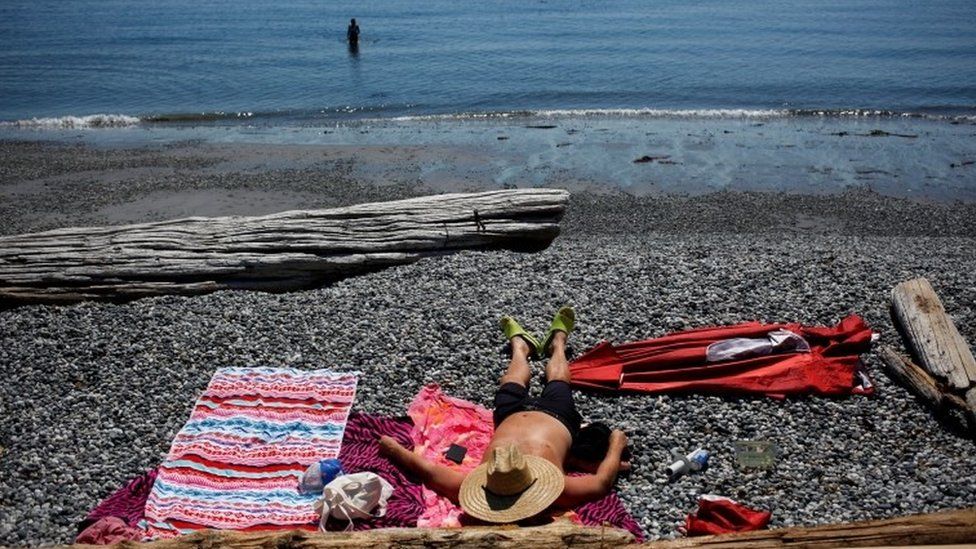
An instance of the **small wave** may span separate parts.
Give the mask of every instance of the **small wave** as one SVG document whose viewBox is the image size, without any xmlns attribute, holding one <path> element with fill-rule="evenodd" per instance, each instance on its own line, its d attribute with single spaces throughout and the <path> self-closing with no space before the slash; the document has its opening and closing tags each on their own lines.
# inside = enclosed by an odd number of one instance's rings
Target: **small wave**
<svg viewBox="0 0 976 549">
<path fill-rule="evenodd" d="M 976 115 L 961 115 L 908 112 L 874 109 L 665 109 L 643 108 L 621 108 L 619 109 L 561 109 L 484 112 L 467 112 L 447 114 L 406 115 L 387 119 L 395 121 L 434 121 L 512 119 L 525 118 L 562 118 L 585 117 L 699 119 L 766 119 L 799 117 L 845 118 L 917 118 L 943 121 L 976 122 Z"/>
<path fill-rule="evenodd" d="M 790 115 L 790 111 L 781 109 L 662 109 L 640 108 L 623 108 L 619 109 L 561 109 L 484 112 L 471 112 L 448 114 L 410 115 L 391 118 L 396 121 L 477 120 L 481 119 L 546 118 L 600 117 L 626 118 L 637 117 L 661 118 L 764 118 L 785 117 Z"/>
<path fill-rule="evenodd" d="M 133 126 L 142 123 L 141 118 L 119 114 L 96 114 L 84 116 L 71 116 L 36 118 L 0 123 L 0 125 L 24 128 L 59 129 L 112 128 Z"/>
<path fill-rule="evenodd" d="M 37 118 L 13 121 L 0 121 L 0 126 L 30 129 L 54 129 L 118 128 L 149 124 L 202 125 L 217 123 L 254 123 L 261 119 L 271 125 L 339 123 L 344 120 L 370 122 L 404 122 L 471 121 L 591 118 L 709 119 L 730 119 L 761 120 L 799 118 L 908 118 L 967 124 L 976 123 L 976 115 L 973 108 L 956 108 L 954 112 L 916 112 L 876 109 L 757 109 L 733 108 L 691 109 L 631 108 L 613 108 L 549 109 L 415 114 L 395 115 L 396 107 L 343 107 L 310 111 L 230 112 L 222 111 L 160 114 L 138 117 L 120 114 L 101 114 Z"/>
<path fill-rule="evenodd" d="M 771 118 L 789 116 L 789 110 L 773 109 L 661 109 L 643 108 L 641 109 L 595 109 L 545 110 L 537 111 L 537 115 L 543 117 L 600 116 L 629 117 L 674 118 Z"/>
<path fill-rule="evenodd" d="M 142 124 L 164 123 L 198 123 L 215 122 L 225 120 L 237 120 L 248 119 L 256 115 L 250 112 L 218 112 L 164 114 L 147 116 L 143 118 L 120 114 L 97 114 L 82 116 L 41 117 L 14 121 L 0 122 L 0 126 L 24 128 L 50 129 L 118 128 L 134 126 Z"/>
<path fill-rule="evenodd" d="M 536 117 L 539 116 L 538 111 L 496 111 L 492 112 L 471 112 L 428 114 L 396 116 L 384 119 L 386 120 L 407 122 L 412 121 L 470 120 L 493 119 L 522 118 Z M 385 120 L 382 118 L 377 118 L 377 120 Z"/>
<path fill-rule="evenodd" d="M 155 123 L 182 123 L 205 122 L 211 122 L 225 120 L 232 120 L 249 119 L 256 115 L 252 112 L 230 112 L 217 111 L 213 112 L 193 113 L 178 113 L 155 115 L 147 117 L 144 121 Z"/>
</svg>

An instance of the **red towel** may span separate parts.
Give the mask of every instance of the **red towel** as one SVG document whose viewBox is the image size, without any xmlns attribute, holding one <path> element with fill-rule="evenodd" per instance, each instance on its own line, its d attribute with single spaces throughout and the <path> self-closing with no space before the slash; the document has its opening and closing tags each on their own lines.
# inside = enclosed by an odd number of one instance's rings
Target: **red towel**
<svg viewBox="0 0 976 549">
<path fill-rule="evenodd" d="M 685 532 L 687 536 L 713 535 L 757 530 L 766 528 L 771 518 L 771 512 L 751 509 L 730 499 L 718 496 L 706 495 L 699 499 L 699 507 L 696 513 L 689 514 L 686 518 Z"/>
<path fill-rule="evenodd" d="M 619 391 L 633 391 L 650 393 L 689 392 L 728 394 L 756 394 L 774 397 L 797 394 L 845 395 L 873 393 L 873 388 L 860 367 L 859 355 L 870 350 L 872 332 L 860 317 L 852 314 L 833 327 L 809 327 L 796 324 L 763 324 L 752 322 L 732 326 L 700 328 L 671 334 L 658 338 L 616 345 L 604 342 L 586 352 L 570 365 L 572 383 L 576 386 Z M 792 351 L 710 362 L 707 353 L 709 345 L 735 338 L 765 338 L 776 330 L 787 330 L 803 338 L 809 345 L 809 352 Z"/>
</svg>

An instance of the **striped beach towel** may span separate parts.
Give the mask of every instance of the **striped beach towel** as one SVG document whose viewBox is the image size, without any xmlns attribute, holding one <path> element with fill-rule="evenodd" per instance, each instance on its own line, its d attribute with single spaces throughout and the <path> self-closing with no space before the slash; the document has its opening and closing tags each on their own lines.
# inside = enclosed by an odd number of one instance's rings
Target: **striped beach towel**
<svg viewBox="0 0 976 549">
<path fill-rule="evenodd" d="M 146 505 L 143 526 L 150 538 L 171 537 L 206 528 L 253 531 L 300 528 L 314 530 L 318 518 L 313 508 L 317 495 L 301 495 L 297 489 L 299 479 L 308 465 L 318 460 L 338 457 L 344 430 L 356 390 L 358 374 L 321 370 L 307 371 L 285 368 L 222 368 L 217 370 L 204 393 L 196 403 L 189 420 L 175 437 L 170 452 L 161 466 Z"/>
</svg>

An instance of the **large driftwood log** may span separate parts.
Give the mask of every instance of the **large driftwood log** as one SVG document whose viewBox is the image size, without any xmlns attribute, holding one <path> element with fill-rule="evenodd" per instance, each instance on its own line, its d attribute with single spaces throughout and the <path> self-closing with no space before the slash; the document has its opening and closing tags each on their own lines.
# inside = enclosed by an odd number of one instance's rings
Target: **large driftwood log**
<svg viewBox="0 0 976 549">
<path fill-rule="evenodd" d="M 441 547 L 508 548 L 619 547 L 634 544 L 634 538 L 629 532 L 612 528 L 582 527 L 563 520 L 545 526 L 525 528 L 511 526 L 483 527 L 468 527 L 457 529 L 384 529 L 360 532 L 311 533 L 298 531 L 271 533 L 248 533 L 224 531 L 204 531 L 173 539 L 142 543 L 122 542 L 112 547 L 131 549 L 196 549 L 212 547 L 226 547 L 232 549 L 286 548 L 291 549 L 340 549 L 366 547 L 401 547 L 434 548 Z M 644 543 L 651 549 L 676 549 L 696 547 L 728 549 L 756 549 L 793 547 L 816 548 L 882 546 L 887 545 L 955 544 L 976 542 L 976 507 L 880 520 L 809 527 L 793 527 L 725 535 L 696 537 Z M 77 545 L 73 547 L 97 547 Z"/>
<path fill-rule="evenodd" d="M 225 289 L 284 291 L 318 286 L 342 278 L 461 249 L 503 249 L 534 251 L 546 248 L 559 233 L 559 223 L 569 197 L 567 191 L 551 189 L 526 189 L 464 194 L 446 194 L 391 202 L 367 204 L 330 210 L 292 211 L 257 217 L 192 218 L 117 227 L 71 228 L 0 238 L 0 308 L 33 303 L 68 303 L 94 299 L 123 300 L 162 294 L 199 294 Z"/>
<path fill-rule="evenodd" d="M 225 547 L 235 549 L 261 549 L 265 548 L 292 549 L 343 549 L 380 547 L 451 548 L 463 547 L 480 548 L 511 548 L 515 549 L 536 548 L 601 548 L 625 546 L 634 543 L 633 535 L 621 529 L 578 526 L 567 521 L 556 521 L 549 525 L 523 528 L 512 526 L 433 529 L 427 528 L 394 528 L 355 532 L 312 533 L 297 531 L 278 533 L 248 533 L 225 531 L 204 531 L 173 539 L 145 543 L 123 542 L 112 546 L 117 548 L 146 549 L 195 549 L 215 547 Z M 105 547 L 75 545 L 74 547 Z"/>
<path fill-rule="evenodd" d="M 918 278 L 898 284 L 892 291 L 892 314 L 901 329 L 909 348 L 922 367 L 935 376 L 946 380 L 951 388 L 964 392 L 976 382 L 976 361 L 971 350 L 956 328 L 951 318 L 947 315 L 942 303 L 930 284 L 925 278 Z"/>
<path fill-rule="evenodd" d="M 885 366 L 886 372 L 897 381 L 904 385 L 926 402 L 939 414 L 944 414 L 953 410 L 962 413 L 971 431 L 976 433 L 976 406 L 962 398 L 948 391 L 944 384 L 940 383 L 923 369 L 889 347 L 884 346 L 879 349 L 878 354 Z"/>
<path fill-rule="evenodd" d="M 966 509 L 872 521 L 811 527 L 793 527 L 725 535 L 687 538 L 670 541 L 650 542 L 646 546 L 655 549 L 705 548 L 710 549 L 753 549 L 799 547 L 814 549 L 845 547 L 894 546 L 936 544 L 959 544 L 976 542 L 976 507 Z"/>
</svg>

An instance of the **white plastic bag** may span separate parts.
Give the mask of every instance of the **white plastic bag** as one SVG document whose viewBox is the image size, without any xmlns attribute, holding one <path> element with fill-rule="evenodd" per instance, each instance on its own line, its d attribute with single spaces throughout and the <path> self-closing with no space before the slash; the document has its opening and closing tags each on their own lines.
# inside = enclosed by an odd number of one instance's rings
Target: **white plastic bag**
<svg viewBox="0 0 976 549">
<path fill-rule="evenodd" d="M 797 334 L 787 330 L 780 329 L 769 332 L 765 338 L 734 338 L 718 341 L 709 345 L 706 350 L 706 361 L 711 362 L 716 362 L 745 359 L 754 357 L 785 353 L 810 353 L 810 347 L 807 341 Z"/>
<path fill-rule="evenodd" d="M 388 500 L 393 492 L 393 487 L 386 481 L 375 473 L 366 472 L 338 476 L 323 488 L 322 498 L 316 503 L 315 511 L 320 514 L 320 529 L 326 532 L 326 523 L 329 517 L 349 521 L 346 527 L 347 531 L 351 529 L 353 519 L 361 519 L 384 516 Z"/>
</svg>

